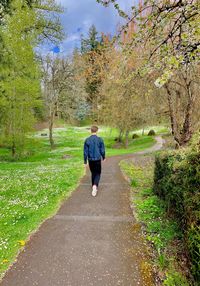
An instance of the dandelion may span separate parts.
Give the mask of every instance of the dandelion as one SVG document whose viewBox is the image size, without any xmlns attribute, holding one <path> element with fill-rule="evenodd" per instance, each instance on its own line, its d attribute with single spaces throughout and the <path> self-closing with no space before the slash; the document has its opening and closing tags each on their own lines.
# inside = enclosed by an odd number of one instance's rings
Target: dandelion
<svg viewBox="0 0 200 286">
<path fill-rule="evenodd" d="M 23 246 L 27 243 L 23 240 L 19 240 L 18 243 L 22 246 Z"/>
</svg>

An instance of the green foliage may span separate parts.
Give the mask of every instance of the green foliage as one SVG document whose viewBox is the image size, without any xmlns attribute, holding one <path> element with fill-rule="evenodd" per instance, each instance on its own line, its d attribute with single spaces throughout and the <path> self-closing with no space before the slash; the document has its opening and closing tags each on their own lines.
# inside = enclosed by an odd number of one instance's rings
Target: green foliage
<svg viewBox="0 0 200 286">
<path fill-rule="evenodd" d="M 1 91 L 0 106 L 2 113 L 2 118 L 1 120 L 3 135 L 2 141 L 12 148 L 12 154 L 16 156 L 16 152 L 24 146 L 25 136 L 26 132 L 31 130 L 34 122 L 34 117 L 33 108 L 39 105 L 39 99 L 38 101 L 40 87 L 39 84 L 39 74 L 37 64 L 35 60 L 33 48 L 36 43 L 37 33 L 34 31 L 30 33 L 26 32 L 29 28 L 33 26 L 36 20 L 36 16 L 35 12 L 24 5 L 23 1 L 19 0 L 15 0 L 13 3 L 13 9 L 12 16 L 7 16 L 5 29 L 3 31 L 3 37 L 5 45 L 7 49 L 5 56 L 9 64 L 3 73 L 3 80 L 1 83 Z"/>
<path fill-rule="evenodd" d="M 199 57 L 198 55 L 199 51 L 199 39 L 200 35 L 199 28 L 199 1 L 159 1 L 155 0 L 141 1 L 139 5 L 132 6 L 132 18 L 120 8 L 116 0 L 97 0 L 97 2 L 106 6 L 112 3 L 115 8 L 121 16 L 127 19 L 128 24 L 123 26 L 123 31 L 127 32 L 129 27 L 129 22 L 137 23 L 137 32 L 133 34 L 131 40 L 128 44 L 128 51 L 135 48 L 136 44 L 140 48 L 143 44 L 146 48 L 146 43 L 149 43 L 147 54 L 148 55 L 146 63 L 149 67 L 149 70 L 152 71 L 152 66 L 161 72 L 162 76 L 158 79 L 157 84 L 162 86 L 165 83 L 171 78 L 176 69 L 181 68 L 189 63 L 198 63 Z M 163 27 L 166 27 L 166 32 L 163 34 Z M 182 16 L 184 13 L 184 21 L 182 21 Z"/>
<path fill-rule="evenodd" d="M 134 179 L 131 179 L 131 187 L 137 187 L 138 186 L 138 182 Z"/>
<path fill-rule="evenodd" d="M 195 134 L 194 134 L 192 139 L 190 143 L 190 147 L 192 150 L 192 151 L 196 152 L 200 152 L 200 131 L 198 132 Z"/>
<path fill-rule="evenodd" d="M 172 272 L 167 273 L 167 277 L 165 281 L 164 280 L 164 285 L 167 286 L 189 286 L 189 284 L 186 280 L 180 273 L 174 271 L 170 271 Z"/>
<path fill-rule="evenodd" d="M 63 12 L 63 9 L 57 4 L 55 0 L 46 0 L 36 1 L 29 0 L 30 4 L 29 7 L 35 10 L 37 15 L 37 21 L 35 22 L 35 26 L 31 29 L 38 31 L 38 42 L 47 44 L 52 43 L 57 44 L 61 43 L 59 42 L 64 39 L 64 35 L 63 28 L 60 22 L 59 14 Z"/>
<path fill-rule="evenodd" d="M 147 233 L 148 231 L 147 239 L 153 243 L 158 253 L 160 253 L 164 250 L 168 243 L 174 239 L 174 238 L 178 233 L 177 225 L 171 221 L 168 221 L 170 220 L 164 218 L 165 210 L 165 206 L 162 201 L 156 196 L 151 194 L 148 196 L 146 196 L 144 200 L 138 201 L 137 206 L 140 219 L 146 223 L 147 223 Z"/>
<path fill-rule="evenodd" d="M 13 157 L 18 156 L 24 147 L 27 132 L 31 131 L 34 125 L 36 116 L 38 118 L 38 111 L 42 114 L 41 105 L 42 107 L 41 96 L 40 76 L 39 65 L 35 56 L 35 49 L 42 38 L 46 37 L 50 40 L 60 39 L 61 33 L 61 27 L 58 20 L 55 16 L 55 12 L 61 12 L 54 0 L 44 0 L 40 1 L 26 0 L 15 0 L 11 1 L 5 0 L 0 5 L 0 12 L 2 4 L 5 9 L 6 16 L 4 14 L 2 28 L 0 31 L 0 71 L 1 75 L 0 90 L 0 124 L 1 132 L 0 136 L 1 144 L 10 147 Z M 47 15 L 46 11 L 51 12 Z M 0 13 L 0 21 L 1 19 L 1 11 Z M 10 11 L 12 13 L 6 13 Z"/>
<path fill-rule="evenodd" d="M 11 7 L 11 0 L 1 0 L 0 7 L 0 25 L 4 24 L 4 19 L 6 14 L 9 13 L 10 13 Z"/>
<path fill-rule="evenodd" d="M 136 184 L 132 185 L 134 192 L 132 196 L 134 205 L 136 208 L 137 217 L 145 226 L 146 239 L 154 246 L 157 255 L 154 259 L 154 265 L 159 268 L 158 272 L 162 272 L 162 280 L 165 280 L 164 285 L 189 285 L 186 280 L 180 272 L 173 270 L 176 264 L 177 268 L 176 253 L 177 249 L 172 248 L 173 242 L 183 238 L 178 225 L 174 219 L 168 216 L 166 210 L 166 203 L 155 194 L 152 188 L 153 180 L 153 167 L 151 163 L 144 166 L 142 164 L 138 166 L 132 164 L 127 161 L 122 161 L 120 165 L 123 171 L 129 178 L 131 183 L 133 179 Z"/>
<path fill-rule="evenodd" d="M 159 267 L 162 271 L 168 267 L 169 263 L 168 259 L 167 259 L 165 254 L 161 253 L 158 257 L 157 262 Z"/>
<path fill-rule="evenodd" d="M 94 25 L 92 25 L 89 30 L 88 37 L 86 38 L 82 38 L 81 43 L 81 54 L 84 61 L 84 70 L 85 86 L 85 90 L 87 94 L 87 102 L 90 104 L 92 113 L 93 119 L 94 120 L 98 118 L 98 111 L 100 102 L 99 97 L 99 90 L 102 83 L 102 75 L 103 77 L 102 69 L 105 59 L 103 58 L 104 52 L 104 45 L 103 36 L 99 36 L 99 34 Z"/>
<path fill-rule="evenodd" d="M 200 154 L 193 144 L 193 149 L 189 148 L 189 150 L 164 153 L 161 153 L 156 159 L 154 186 L 154 191 L 160 198 L 166 202 L 168 211 L 178 222 L 182 228 L 192 264 L 192 269 L 194 276 L 197 281 L 200 281 L 200 266 L 199 262 L 200 258 L 200 230 L 199 226 L 200 210 Z"/>
<path fill-rule="evenodd" d="M 115 144 L 113 137 L 112 140 L 107 138 L 106 137 L 105 141 L 107 145 L 110 150 L 109 151 L 110 155 L 116 155 L 120 153 L 121 154 L 126 154 L 139 151 L 144 148 L 144 149 L 147 148 L 151 147 L 155 142 L 153 138 L 152 137 L 144 136 L 137 139 L 136 139 L 129 143 L 128 148 L 125 148 L 123 144 L 122 144 L 120 148 L 113 148 L 113 147 Z"/>
<path fill-rule="evenodd" d="M 98 31 L 97 31 L 95 26 L 93 25 L 89 28 L 88 38 L 82 38 L 81 41 L 81 50 L 82 54 L 93 51 L 98 51 L 99 48 L 101 44 L 101 41 L 99 39 Z"/>
<path fill-rule="evenodd" d="M 117 0 L 96 0 L 97 2 L 103 4 L 104 6 L 108 6 L 111 2 L 112 3 L 114 7 L 117 11 L 120 16 L 126 19 L 129 19 L 128 15 L 121 9 L 119 5 L 116 1 Z"/>
<path fill-rule="evenodd" d="M 76 107 L 75 112 L 74 118 L 79 121 L 81 121 L 86 120 L 84 119 L 88 116 L 90 109 L 90 105 L 85 101 L 79 101 L 79 102 Z"/>
</svg>

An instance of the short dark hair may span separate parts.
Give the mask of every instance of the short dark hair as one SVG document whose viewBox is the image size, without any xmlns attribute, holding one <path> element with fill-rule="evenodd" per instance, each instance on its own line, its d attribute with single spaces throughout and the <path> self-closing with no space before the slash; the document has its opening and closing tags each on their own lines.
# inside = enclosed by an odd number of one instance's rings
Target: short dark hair
<svg viewBox="0 0 200 286">
<path fill-rule="evenodd" d="M 96 133 L 98 131 L 98 127 L 96 126 L 92 126 L 91 128 L 91 132 L 94 133 Z"/>
</svg>

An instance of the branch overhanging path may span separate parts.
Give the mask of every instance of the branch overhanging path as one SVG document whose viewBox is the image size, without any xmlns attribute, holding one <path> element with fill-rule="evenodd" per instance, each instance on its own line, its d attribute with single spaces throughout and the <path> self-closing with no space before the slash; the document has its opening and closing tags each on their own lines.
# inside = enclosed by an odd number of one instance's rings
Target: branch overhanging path
<svg viewBox="0 0 200 286">
<path fill-rule="evenodd" d="M 126 182 L 119 168 L 119 163 L 121 160 L 144 155 L 162 148 L 163 140 L 159 135 L 156 139 L 157 143 L 153 147 L 141 152 L 129 155 L 117 156 L 109 158 L 103 167 L 103 173 L 99 192 L 97 198 L 92 198 L 90 190 L 90 176 L 89 171 L 81 181 L 79 186 L 69 199 L 65 201 L 56 215 L 43 223 L 38 232 L 33 235 L 23 251 L 19 255 L 17 261 L 6 274 L 0 285 L 3 286 L 31 286 L 35 285 L 44 286 L 88 286 L 93 285 L 98 286 L 102 285 L 111 286 L 122 285 L 124 286 L 147 285 L 140 268 L 142 261 L 146 259 L 145 254 L 145 245 L 130 206 L 130 188 L 128 182 Z"/>
</svg>

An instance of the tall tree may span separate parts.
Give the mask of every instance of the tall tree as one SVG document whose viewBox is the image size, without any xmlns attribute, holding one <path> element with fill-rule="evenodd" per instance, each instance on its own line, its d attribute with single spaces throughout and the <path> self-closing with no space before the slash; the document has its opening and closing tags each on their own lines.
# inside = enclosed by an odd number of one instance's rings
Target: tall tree
<svg viewBox="0 0 200 286">
<path fill-rule="evenodd" d="M 113 47 L 109 52 L 110 59 L 108 61 L 109 64 L 107 68 L 106 75 L 102 84 L 101 93 L 103 93 L 103 102 L 101 112 L 104 123 L 108 124 L 119 129 L 119 141 L 123 141 L 122 140 L 123 135 L 125 135 L 125 146 L 128 147 L 128 139 L 130 131 L 134 129 L 139 127 L 143 127 L 147 124 L 146 120 L 152 122 L 153 113 L 154 109 L 149 107 L 149 103 L 148 88 L 149 84 L 146 80 L 146 85 L 144 89 L 143 83 L 143 79 L 139 75 L 133 79 L 129 77 L 132 71 L 137 67 L 138 61 L 133 58 L 131 60 L 124 55 L 120 50 Z"/>
<path fill-rule="evenodd" d="M 66 120 L 71 122 L 72 123 L 80 123 L 80 121 L 84 120 L 90 113 L 90 106 L 88 102 L 87 101 L 87 94 L 85 90 L 85 86 L 86 82 L 83 72 L 85 65 L 84 61 L 82 57 L 82 56 L 76 48 L 73 53 L 73 56 L 71 61 L 70 62 L 71 70 L 72 72 L 72 76 L 67 83 L 67 84 L 66 88 L 62 94 L 62 98 L 61 105 L 62 115 Z"/>
<path fill-rule="evenodd" d="M 2 37 L 1 46 L 2 47 L 0 55 L 2 60 L 0 64 L 1 77 L 0 78 L 0 105 L 1 115 L 0 122 L 2 131 L 2 140 L 11 148 L 13 157 L 17 151 L 23 148 L 25 142 L 26 134 L 32 128 L 35 117 L 35 108 L 41 104 L 40 87 L 40 77 L 39 66 L 35 54 L 35 47 L 42 41 L 46 39 L 58 41 L 62 36 L 61 27 L 58 21 L 58 17 L 54 16 L 55 12 L 61 12 L 60 8 L 55 4 L 54 0 L 31 1 L 19 0 L 14 0 L 10 1 L 4 1 L 4 6 L 6 13 L 9 7 L 11 13 L 7 13 L 3 20 L 0 35 Z"/>
<path fill-rule="evenodd" d="M 26 34 L 25 30 L 29 27 L 34 25 L 36 16 L 34 11 L 29 9 L 21 0 L 16 0 L 12 2 L 13 8 L 12 16 L 7 16 L 6 24 L 3 30 L 3 39 L 7 48 L 6 58 L 8 65 L 6 69 L 4 69 L 3 75 L 3 79 L 1 82 L 1 90 L 0 105 L 2 113 L 3 114 L 1 123 L 3 131 L 4 139 L 11 148 L 13 157 L 14 155 L 15 157 L 17 149 L 22 148 L 24 144 L 25 136 L 26 132 L 31 129 L 34 119 L 33 108 L 38 105 L 39 89 L 39 75 L 37 65 L 34 57 L 33 46 L 36 44 L 37 34 L 34 32 Z"/>
<path fill-rule="evenodd" d="M 86 101 L 85 82 L 82 75 L 82 59 L 78 53 L 74 53 L 73 57 L 71 61 L 67 58 L 54 58 L 47 56 L 43 61 L 43 90 L 44 100 L 48 116 L 49 128 L 49 137 L 51 148 L 55 147 L 54 146 L 53 131 L 53 127 L 56 116 L 60 116 L 66 120 L 72 122 L 75 120 L 81 120 L 86 116 L 89 111 L 88 105 Z"/>
<path fill-rule="evenodd" d="M 62 111 L 59 108 L 60 98 L 63 91 L 66 87 L 67 83 L 72 76 L 72 74 L 70 66 L 68 62 L 63 59 L 55 58 L 55 59 L 49 56 L 48 56 L 43 60 L 42 64 L 43 74 L 43 85 L 44 91 L 43 89 L 44 100 L 47 109 L 49 126 L 49 139 L 51 147 L 52 149 L 54 146 L 53 131 L 53 127 L 55 119 L 56 114 L 57 114 Z"/>
<path fill-rule="evenodd" d="M 82 54 L 93 51 L 97 51 L 99 47 L 101 41 L 100 40 L 99 34 L 95 26 L 93 25 L 89 28 L 88 38 L 83 38 L 82 36 L 81 43 L 81 50 Z"/>
<path fill-rule="evenodd" d="M 89 29 L 89 31 L 88 38 L 82 38 L 81 45 L 81 49 L 82 55 L 85 61 L 85 72 L 84 72 L 86 80 L 86 91 L 88 95 L 88 101 L 92 107 L 93 116 L 94 120 L 98 118 L 97 114 L 98 114 L 99 91 L 102 81 L 100 73 L 101 73 L 101 68 L 99 64 L 98 58 L 100 57 L 103 52 L 103 40 L 101 36 L 100 37 L 94 25 Z"/>
</svg>

